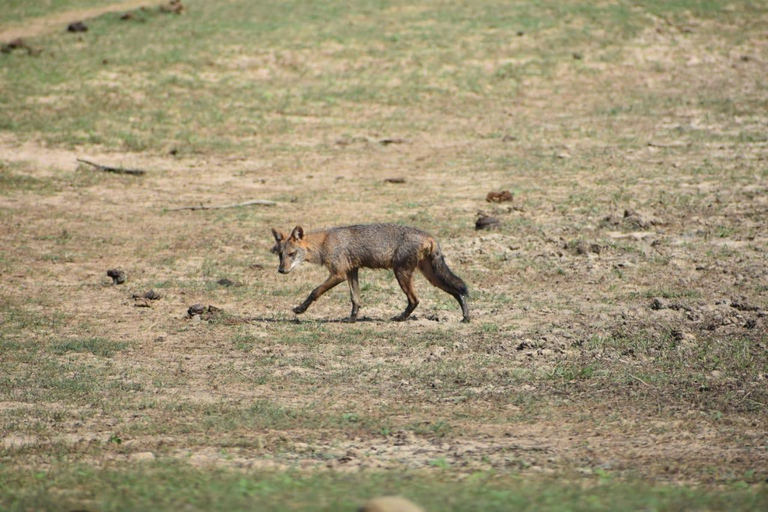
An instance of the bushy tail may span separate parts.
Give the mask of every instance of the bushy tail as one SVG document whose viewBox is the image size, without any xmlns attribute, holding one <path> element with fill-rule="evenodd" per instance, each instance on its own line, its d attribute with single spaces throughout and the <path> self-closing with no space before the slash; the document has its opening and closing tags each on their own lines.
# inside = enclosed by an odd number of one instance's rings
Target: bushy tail
<svg viewBox="0 0 768 512">
<path fill-rule="evenodd" d="M 439 282 L 434 284 L 445 291 L 453 295 L 457 294 L 463 296 L 469 296 L 468 287 L 464 281 L 450 270 L 443 255 L 438 248 L 432 255 L 431 262 L 431 267 L 435 277 Z"/>
<path fill-rule="evenodd" d="M 469 295 L 468 287 L 464 281 L 452 272 L 445 262 L 445 259 L 438 245 L 434 244 L 428 257 L 422 261 L 419 265 L 421 271 L 430 283 L 453 296 L 459 303 L 462 310 L 464 322 L 469 322 L 469 311 L 466 299 Z"/>
</svg>

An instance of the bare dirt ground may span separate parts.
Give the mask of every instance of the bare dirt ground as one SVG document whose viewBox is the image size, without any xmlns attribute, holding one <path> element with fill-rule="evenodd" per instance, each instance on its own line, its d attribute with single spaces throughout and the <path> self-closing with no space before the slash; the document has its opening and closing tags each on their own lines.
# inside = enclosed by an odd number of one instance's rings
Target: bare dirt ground
<svg viewBox="0 0 768 512">
<path fill-rule="evenodd" d="M 577 74 L 564 65 L 557 81 L 528 81 L 525 94 L 477 119 L 455 117 L 393 145 L 379 142 L 402 134 L 349 132 L 326 123 L 320 132 L 309 118 L 282 142 L 321 150 L 300 153 L 220 154 L 121 153 L 97 147 L 53 148 L 6 133 L 0 139 L 0 160 L 17 178 L 0 197 L 3 274 L 0 293 L 7 307 L 1 319 L 6 340 L 43 346 L 53 341 L 96 337 L 126 344 L 108 357 L 75 351 L 56 356 L 64 380 L 88 376 L 109 404 L 57 394 L 42 407 L 19 385 L 0 406 L 2 412 L 31 411 L 3 434 L 3 446 L 38 463 L 48 463 L 52 445 L 94 463 L 170 456 L 202 465 L 349 470 L 449 467 L 465 473 L 492 468 L 530 473 L 612 473 L 661 480 L 716 484 L 738 480 L 754 483 L 768 479 L 768 319 L 766 112 L 744 107 L 719 115 L 680 102 L 648 113 L 621 110 L 632 91 L 660 99 L 680 93 L 764 89 L 765 40 L 748 42 L 729 53 L 699 45 L 694 38 L 662 24 L 639 39 L 622 65 L 588 62 L 595 74 Z M 306 229 L 374 221 L 408 222 L 440 237 L 450 266 L 471 284 L 473 324 L 460 326 L 456 304 L 421 279 L 416 286 L 423 299 L 413 321 L 397 324 L 386 321 L 405 305 L 394 279 L 385 273 L 362 272 L 364 321 L 352 326 L 335 322 L 349 312 L 344 285 L 319 300 L 297 324 L 289 310 L 325 277 L 320 269 L 304 268 L 288 276 L 278 276 L 269 228 L 303 224 Z M 278 200 L 279 206 L 205 211 L 167 211 L 180 206 L 226 204 L 256 198 Z M 117 176 L 77 165 L 76 158 L 148 170 L 144 177 Z M 30 362 L 13 367 L 13 378 L 45 395 L 42 372 Z M 225 318 L 187 318 L 187 308 L 195 302 L 222 308 Z M 501 231 L 474 231 L 478 210 L 502 219 Z M 516 193 L 512 203 L 486 204 L 485 193 L 505 188 Z M 126 270 L 128 283 L 115 287 L 105 273 L 112 267 Z M 163 296 L 155 302 L 131 298 L 152 288 Z M 405 184 L 384 183 L 386 178 L 403 176 Z M 114 448 L 103 443 L 117 436 L 122 441 Z M 615 96 L 617 113 L 605 115 Z"/>
</svg>

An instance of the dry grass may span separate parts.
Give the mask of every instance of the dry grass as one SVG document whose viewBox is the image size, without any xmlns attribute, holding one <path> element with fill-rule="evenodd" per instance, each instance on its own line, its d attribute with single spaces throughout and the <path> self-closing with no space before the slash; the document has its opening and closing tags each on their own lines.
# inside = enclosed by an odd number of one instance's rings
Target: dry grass
<svg viewBox="0 0 768 512">
<path fill-rule="evenodd" d="M 716 485 L 758 485 L 765 480 L 768 353 L 766 330 L 766 158 L 765 9 L 744 1 L 721 7 L 699 2 L 587 5 L 574 2 L 500 8 L 486 4 L 357 4 L 353 6 L 214 4 L 191 2 L 180 18 L 138 11 L 145 23 L 98 18 L 83 39 L 59 33 L 31 40 L 45 52 L 37 59 L 17 53 L 2 56 L 5 121 L 0 145 L 0 343 L 0 427 L 5 465 L 36 468 L 76 461 L 95 466 L 130 461 L 138 453 L 205 466 L 351 471 L 389 469 L 565 476 L 579 474 Z M 325 277 L 317 267 L 279 276 L 269 230 L 381 221 L 407 223 L 438 235 L 452 268 L 471 284 L 473 324 L 463 326 L 454 300 L 420 280 L 417 319 L 401 324 L 386 321 L 406 303 L 390 272 L 361 272 L 364 323 L 335 323 L 349 312 L 345 286 L 320 299 L 297 323 L 289 310 Z M 174 206 L 233 203 L 253 198 L 277 200 L 277 207 L 169 212 Z M 149 171 L 141 178 L 106 174 L 76 165 L 76 157 Z M 189 320 L 184 313 L 194 302 L 223 308 L 224 319 Z M 503 220 L 499 231 L 475 232 L 473 222 L 480 209 Z M 488 190 L 512 190 L 513 203 L 485 203 Z M 118 267 L 129 274 L 126 285 L 113 286 L 105 271 Z M 131 298 L 152 289 L 163 297 L 150 303 Z"/>
</svg>

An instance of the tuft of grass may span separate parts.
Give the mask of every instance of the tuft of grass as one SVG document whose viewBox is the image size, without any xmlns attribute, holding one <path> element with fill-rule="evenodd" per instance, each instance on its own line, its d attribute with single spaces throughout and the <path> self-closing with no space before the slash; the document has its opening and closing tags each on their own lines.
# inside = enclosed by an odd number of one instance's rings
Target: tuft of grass
<svg viewBox="0 0 768 512">
<path fill-rule="evenodd" d="M 128 345 L 123 342 L 117 342 L 103 338 L 93 337 L 95 338 L 80 338 L 68 340 L 64 340 L 51 343 L 50 349 L 54 354 L 61 355 L 71 352 L 88 353 L 102 357 L 111 357 L 117 352 L 125 349 Z"/>
<path fill-rule="evenodd" d="M 7 195 L 15 191 L 33 191 L 39 193 L 46 193 L 51 191 L 52 187 L 50 182 L 23 173 L 24 166 L 19 164 L 0 161 L 0 194 Z"/>
</svg>

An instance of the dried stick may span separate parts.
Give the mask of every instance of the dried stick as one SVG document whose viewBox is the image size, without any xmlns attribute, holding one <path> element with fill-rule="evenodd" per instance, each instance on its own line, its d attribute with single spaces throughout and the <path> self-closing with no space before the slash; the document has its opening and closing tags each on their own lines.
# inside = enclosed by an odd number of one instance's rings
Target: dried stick
<svg viewBox="0 0 768 512">
<path fill-rule="evenodd" d="M 630 378 L 631 378 L 645 385 L 646 386 L 656 389 L 656 387 L 651 384 L 648 383 L 642 379 L 632 374 L 628 374 Z"/>
<path fill-rule="evenodd" d="M 223 205 L 217 205 L 209 206 L 201 205 L 180 207 L 167 209 L 169 211 L 192 210 L 204 210 L 223 209 L 241 207 L 255 205 L 271 206 L 277 204 L 275 201 L 256 199 L 243 202 Z"/>
<path fill-rule="evenodd" d="M 128 169 L 116 167 L 106 166 L 99 164 L 86 160 L 77 158 L 77 161 L 83 163 L 93 166 L 101 171 L 114 173 L 121 174 L 127 174 L 131 175 L 138 176 L 145 174 L 145 171 L 140 169 Z"/>
<path fill-rule="evenodd" d="M 683 148 L 691 146 L 691 143 L 661 143 L 651 141 L 647 143 L 649 147 L 661 148 Z"/>
</svg>

